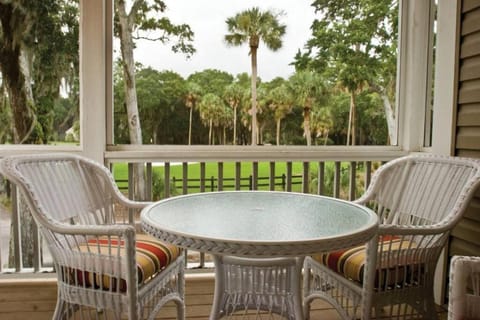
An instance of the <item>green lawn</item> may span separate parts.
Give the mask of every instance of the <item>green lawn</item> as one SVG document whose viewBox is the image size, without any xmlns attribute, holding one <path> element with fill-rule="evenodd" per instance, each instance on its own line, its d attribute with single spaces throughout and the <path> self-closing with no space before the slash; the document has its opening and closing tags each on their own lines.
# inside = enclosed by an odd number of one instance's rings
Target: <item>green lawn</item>
<svg viewBox="0 0 480 320">
<path fill-rule="evenodd" d="M 233 190 L 235 174 L 235 162 L 225 162 L 223 165 L 224 190 Z M 120 188 L 126 188 L 126 182 L 128 175 L 127 164 L 122 163 L 114 164 L 114 176 L 118 183 Z M 261 180 L 259 182 L 259 189 L 268 189 L 268 178 L 270 174 L 269 162 L 258 162 L 258 176 Z M 218 176 L 218 167 L 217 163 L 206 163 L 205 171 L 206 187 L 209 191 L 212 176 L 215 181 Z M 174 179 L 178 181 L 176 184 L 180 189 L 181 185 L 181 180 L 183 177 L 183 169 L 181 164 L 170 164 L 170 177 L 173 183 Z M 248 179 L 252 172 L 252 163 L 241 163 L 241 177 L 247 179 L 242 181 L 242 189 L 248 190 Z M 193 163 L 188 165 L 188 175 L 189 179 L 200 179 L 200 163 Z M 275 170 L 275 176 L 279 177 L 286 173 L 286 163 L 277 163 Z M 292 164 L 292 175 L 301 175 L 302 171 L 302 162 L 296 162 Z M 158 173 L 159 177 L 164 177 L 164 166 L 154 166 L 154 171 Z M 194 193 L 200 190 L 197 188 L 189 188 L 189 192 Z M 294 191 L 300 191 L 301 185 L 294 185 Z M 188 185 L 198 185 L 199 181 L 193 181 Z M 301 178 L 294 178 L 294 182 L 301 182 Z M 280 184 L 281 178 L 277 178 L 276 182 Z M 281 185 L 276 188 L 282 190 Z M 316 169 L 311 168 L 316 171 Z"/>
<path fill-rule="evenodd" d="M 171 192 L 173 195 L 182 193 L 182 185 L 183 171 L 182 164 L 176 163 L 170 164 L 170 178 L 172 187 Z M 205 174 L 205 187 L 206 191 L 217 191 L 218 163 L 206 163 Z M 188 193 L 195 193 L 200 191 L 199 183 L 200 175 L 200 163 L 192 163 L 188 165 L 188 178 L 192 179 L 189 183 Z M 269 190 L 270 162 L 258 162 L 258 190 Z M 235 166 L 235 162 L 225 162 L 223 165 L 223 190 L 234 190 Z M 122 190 L 127 190 L 128 167 L 126 163 L 116 163 L 113 170 L 115 179 Z M 292 191 L 297 192 L 301 191 L 303 164 L 302 162 L 293 162 L 292 169 L 293 180 Z M 154 185 L 153 189 L 162 196 L 164 192 L 163 190 L 164 166 L 154 166 Z M 249 190 L 249 178 L 252 173 L 252 163 L 246 162 L 241 164 L 241 177 L 246 179 L 241 182 L 241 190 Z M 276 185 L 276 190 L 283 190 L 281 176 L 286 173 L 286 163 L 278 162 L 275 167 Z M 327 194 L 331 194 L 334 166 L 334 162 L 327 162 L 325 172 L 325 176 Z M 316 177 L 318 168 L 318 162 L 310 162 L 310 190 L 314 192 L 317 187 Z M 342 189 L 346 190 L 348 183 L 348 173 L 349 167 L 348 163 L 342 163 Z M 356 171 L 361 176 L 362 168 Z M 356 179 L 361 184 L 362 179 Z"/>
</svg>

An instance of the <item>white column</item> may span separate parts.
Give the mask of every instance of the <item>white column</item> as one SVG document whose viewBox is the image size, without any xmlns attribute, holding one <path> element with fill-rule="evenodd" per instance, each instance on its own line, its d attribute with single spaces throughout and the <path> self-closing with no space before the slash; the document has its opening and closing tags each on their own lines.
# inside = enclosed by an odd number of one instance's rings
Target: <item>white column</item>
<svg viewBox="0 0 480 320">
<path fill-rule="evenodd" d="M 429 71 L 430 33 L 431 28 L 430 15 L 431 3 L 429 0 L 415 1 L 404 1 L 401 1 L 400 15 L 401 19 L 400 33 L 401 39 L 400 43 L 399 84 L 400 88 L 399 97 L 399 144 L 403 150 L 410 152 L 421 151 L 424 145 L 424 133 L 425 115 L 427 96 Z"/>
<path fill-rule="evenodd" d="M 437 19 L 437 42 L 435 76 L 433 117 L 432 140 L 432 152 L 438 154 L 449 155 L 453 155 L 454 150 L 456 111 L 456 102 L 457 82 L 456 73 L 458 57 L 458 44 L 460 8 L 461 7 L 460 0 L 438 0 Z M 445 249 L 438 262 L 435 274 L 434 290 L 435 300 L 436 304 L 443 304 L 446 293 L 445 283 L 448 276 L 447 269 L 448 257 Z"/>
<path fill-rule="evenodd" d="M 432 152 L 438 154 L 453 155 L 455 138 L 456 100 L 457 85 L 456 80 L 456 74 L 458 55 L 458 21 L 460 6 L 460 1 L 444 0 L 438 0 L 437 27 L 437 48 L 436 52 L 435 85 L 433 116 L 432 143 Z"/>
<path fill-rule="evenodd" d="M 80 129 L 82 153 L 86 156 L 101 163 L 105 162 L 103 158 L 106 144 L 106 65 L 105 50 L 106 46 L 105 13 L 105 0 L 80 0 L 80 117 L 81 131 Z"/>
</svg>

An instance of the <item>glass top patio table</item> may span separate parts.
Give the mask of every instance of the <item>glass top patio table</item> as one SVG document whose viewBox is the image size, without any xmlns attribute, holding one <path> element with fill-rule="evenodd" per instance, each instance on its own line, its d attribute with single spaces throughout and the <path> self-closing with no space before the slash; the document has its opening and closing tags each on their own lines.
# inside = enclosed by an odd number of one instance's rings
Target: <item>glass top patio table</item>
<svg viewBox="0 0 480 320">
<path fill-rule="evenodd" d="M 322 196 L 288 192 L 264 191 L 223 191 L 179 196 L 162 200 L 148 206 L 142 210 L 141 219 L 143 229 L 161 240 L 188 249 L 212 253 L 215 265 L 215 289 L 210 318 L 214 320 L 248 309 L 261 310 L 282 315 L 291 320 L 304 320 L 302 305 L 301 284 L 303 259 L 306 255 L 354 246 L 369 241 L 374 235 L 378 226 L 377 215 L 368 208 L 346 201 Z"/>
<path fill-rule="evenodd" d="M 159 201 L 145 208 L 142 212 L 141 218 L 143 229 L 162 240 L 185 248 L 218 254 L 253 257 L 296 256 L 312 254 L 322 251 L 343 248 L 363 242 L 371 238 L 377 228 L 377 218 L 375 213 L 369 209 L 346 201 L 322 196 L 288 192 L 264 191 L 225 191 L 194 194 L 174 197 Z"/>
</svg>

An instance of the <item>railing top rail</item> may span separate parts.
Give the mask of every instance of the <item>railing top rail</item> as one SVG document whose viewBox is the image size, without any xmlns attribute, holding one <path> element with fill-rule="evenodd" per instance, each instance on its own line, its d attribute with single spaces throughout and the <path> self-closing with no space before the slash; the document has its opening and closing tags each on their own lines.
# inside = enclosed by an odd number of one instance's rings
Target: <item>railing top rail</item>
<svg viewBox="0 0 480 320">
<path fill-rule="evenodd" d="M 348 147 L 342 146 L 225 146 L 159 146 L 143 145 L 139 146 L 127 145 L 109 147 L 104 156 L 108 162 L 154 162 L 158 161 L 171 162 L 184 162 L 201 161 L 205 162 L 214 161 L 250 161 L 387 161 L 408 154 L 397 147 L 385 146 L 352 146 Z"/>
</svg>

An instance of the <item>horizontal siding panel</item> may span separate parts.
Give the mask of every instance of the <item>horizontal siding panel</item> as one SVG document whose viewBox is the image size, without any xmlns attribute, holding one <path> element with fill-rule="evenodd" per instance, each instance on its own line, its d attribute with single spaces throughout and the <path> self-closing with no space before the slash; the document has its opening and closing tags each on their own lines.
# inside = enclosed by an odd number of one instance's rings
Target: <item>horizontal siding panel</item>
<svg viewBox="0 0 480 320">
<path fill-rule="evenodd" d="M 480 127 L 459 127 L 457 132 L 456 143 L 456 148 L 461 149 L 480 150 Z"/>
<path fill-rule="evenodd" d="M 480 77 L 480 55 L 478 56 L 477 56 L 466 59 L 463 60 L 460 69 L 460 80 L 462 81 L 475 79 L 479 79 Z"/>
<path fill-rule="evenodd" d="M 457 226 L 453 229 L 451 234 L 456 238 L 480 247 L 480 236 L 479 238 L 480 230 L 480 222 L 464 218 L 459 222 Z"/>
<path fill-rule="evenodd" d="M 460 239 L 453 237 L 450 242 L 449 249 L 449 256 L 458 255 L 480 256 L 480 247 Z"/>
<path fill-rule="evenodd" d="M 53 312 L 32 312 L 18 311 L 20 312 L 2 314 L 2 320 L 24 320 L 28 319 L 43 320 L 51 320 L 53 315 Z"/>
<path fill-rule="evenodd" d="M 464 36 L 461 42 L 460 52 L 460 56 L 462 59 L 474 56 L 480 54 L 480 33 L 476 32 L 471 34 Z"/>
<path fill-rule="evenodd" d="M 475 103 L 480 102 L 480 79 L 476 79 L 474 80 L 460 82 L 458 102 L 460 104 Z"/>
<path fill-rule="evenodd" d="M 473 104 L 464 104 L 459 106 L 459 111 L 457 117 L 457 125 L 460 126 L 480 126 L 480 103 L 475 103 Z"/>
<path fill-rule="evenodd" d="M 465 218 L 475 221 L 479 223 L 480 223 L 480 197 L 476 196 L 471 202 L 464 215 Z M 477 191 L 477 195 L 480 192 L 480 191 Z"/>
<path fill-rule="evenodd" d="M 456 151 L 456 155 L 461 157 L 465 157 L 474 158 L 480 159 L 480 150 L 469 150 L 457 149 Z"/>
<path fill-rule="evenodd" d="M 478 22 L 480 19 L 480 10 L 475 10 L 465 13 L 465 14 L 462 21 L 462 28 L 461 26 L 462 31 L 462 35 L 466 35 L 480 30 L 480 25 Z M 477 3 L 480 3 L 478 0 Z"/>
<path fill-rule="evenodd" d="M 480 8 L 480 1 L 476 0 L 464 0 L 463 3 L 462 9 L 462 13 L 464 13 L 468 12 L 477 8 Z"/>
<path fill-rule="evenodd" d="M 463 157 L 480 158 L 480 0 L 463 0 L 460 31 L 460 46 L 459 59 L 457 63 L 458 73 L 457 105 L 455 155 Z M 471 255 L 480 256 L 480 190 L 477 190 L 476 194 L 466 211 L 463 218 L 452 232 L 449 244 L 449 256 L 458 255 Z"/>
</svg>

